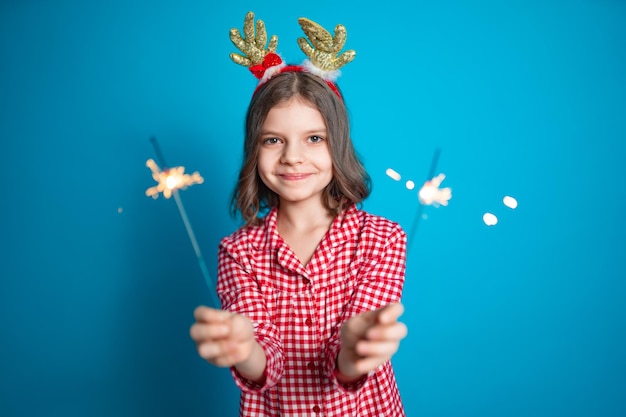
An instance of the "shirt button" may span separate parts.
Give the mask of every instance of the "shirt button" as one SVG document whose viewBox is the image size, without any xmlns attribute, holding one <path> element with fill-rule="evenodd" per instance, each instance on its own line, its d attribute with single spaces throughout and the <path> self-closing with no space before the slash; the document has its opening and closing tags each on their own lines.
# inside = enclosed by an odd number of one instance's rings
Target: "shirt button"
<svg viewBox="0 0 626 417">
<path fill-rule="evenodd" d="M 313 412 L 318 413 L 321 411 L 320 407 L 316 405 L 312 408 L 312 410 Z"/>
<path fill-rule="evenodd" d="M 313 323 L 312 319 L 311 318 L 307 318 L 305 321 L 305 325 L 307 326 L 311 326 Z"/>
<path fill-rule="evenodd" d="M 314 367 L 316 367 L 314 362 L 309 362 L 307 365 L 308 369 L 312 370 L 316 368 Z"/>
<path fill-rule="evenodd" d="M 304 285 L 308 285 L 310 282 L 310 280 L 308 278 L 304 277 L 302 278 L 302 282 Z"/>
</svg>

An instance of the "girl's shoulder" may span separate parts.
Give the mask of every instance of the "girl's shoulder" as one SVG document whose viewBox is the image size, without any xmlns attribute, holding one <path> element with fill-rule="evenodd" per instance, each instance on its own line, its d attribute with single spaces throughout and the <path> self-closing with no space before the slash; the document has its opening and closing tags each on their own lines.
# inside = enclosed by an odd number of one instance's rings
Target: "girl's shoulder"
<svg viewBox="0 0 626 417">
<path fill-rule="evenodd" d="M 361 234 L 365 233 L 370 234 L 384 238 L 388 238 L 392 236 L 404 236 L 405 232 L 399 223 L 379 215 L 372 214 L 363 210 L 354 210 L 359 219 Z"/>
<path fill-rule="evenodd" d="M 276 239 L 274 231 L 276 227 L 276 212 L 273 210 L 260 219 L 260 223 L 255 225 L 246 225 L 242 226 L 231 234 L 223 238 L 220 242 L 220 246 L 222 246 L 230 251 L 240 250 L 241 251 L 260 250 L 264 249 L 267 245 L 271 245 L 272 241 Z"/>
<path fill-rule="evenodd" d="M 241 248 L 245 250 L 251 246 L 257 247 L 261 246 L 266 237 L 265 224 L 259 225 L 244 225 L 229 235 L 222 238 L 220 245 L 229 248 Z"/>
<path fill-rule="evenodd" d="M 353 206 L 345 212 L 343 220 L 337 229 L 341 230 L 336 238 L 340 240 L 354 241 L 360 248 L 363 253 L 377 253 L 387 247 L 406 242 L 406 234 L 399 223 L 378 215 L 373 214 L 357 208 Z"/>
<path fill-rule="evenodd" d="M 352 229 L 355 233 L 347 240 L 352 240 L 358 249 L 356 251 L 365 259 L 369 259 L 377 263 L 383 257 L 389 256 L 390 250 L 398 256 L 402 257 L 406 249 L 406 234 L 400 224 L 387 218 L 361 210 L 354 210 L 351 214 L 346 212 L 346 223 L 352 223 L 356 226 Z"/>
</svg>

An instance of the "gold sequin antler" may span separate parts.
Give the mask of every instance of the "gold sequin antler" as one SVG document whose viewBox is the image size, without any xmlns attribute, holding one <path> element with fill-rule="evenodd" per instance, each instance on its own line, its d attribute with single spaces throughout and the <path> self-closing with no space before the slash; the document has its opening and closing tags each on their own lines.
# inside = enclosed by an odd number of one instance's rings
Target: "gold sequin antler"
<svg viewBox="0 0 626 417">
<path fill-rule="evenodd" d="M 282 59 L 275 53 L 279 39 L 276 35 L 272 35 L 266 49 L 267 35 L 264 22 L 259 19 L 254 24 L 254 12 L 248 12 L 245 17 L 243 30 L 245 35 L 243 37 L 238 29 L 233 27 L 230 31 L 230 38 L 232 42 L 242 53 L 231 53 L 230 57 L 232 61 L 240 65 L 248 67 L 255 76 L 260 79 L 265 75 L 265 71 L 269 68 L 282 64 Z"/>
<path fill-rule="evenodd" d="M 301 49 L 315 68 L 308 68 L 310 71 L 315 73 L 323 78 L 333 80 L 339 75 L 337 70 L 353 60 L 356 54 L 355 50 L 348 50 L 339 55 L 339 53 L 345 44 L 347 36 L 346 28 L 339 23 L 335 28 L 333 36 L 320 25 L 306 18 L 300 18 L 298 22 L 309 39 L 302 37 L 298 39 L 298 43 Z"/>
</svg>

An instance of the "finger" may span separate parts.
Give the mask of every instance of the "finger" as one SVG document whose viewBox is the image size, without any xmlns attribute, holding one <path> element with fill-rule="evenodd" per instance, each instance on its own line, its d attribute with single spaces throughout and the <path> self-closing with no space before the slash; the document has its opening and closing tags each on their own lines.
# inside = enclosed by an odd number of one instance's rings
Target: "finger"
<svg viewBox="0 0 626 417">
<path fill-rule="evenodd" d="M 379 314 L 378 315 L 378 322 L 384 324 L 389 324 L 397 321 L 398 318 L 403 314 L 404 310 L 404 306 L 400 303 L 392 303 L 378 310 Z"/>
<path fill-rule="evenodd" d="M 245 333 L 249 332 L 249 334 L 253 332 L 251 320 L 247 316 L 240 314 L 234 314 L 230 316 L 229 322 L 232 330 L 233 334 Z"/>
<path fill-rule="evenodd" d="M 373 371 L 377 368 L 383 363 L 390 359 L 386 357 L 366 357 L 361 359 L 356 362 L 354 367 L 356 372 L 360 374 L 366 374 Z"/>
<path fill-rule="evenodd" d="M 372 357 L 390 358 L 392 356 L 398 351 L 399 346 L 399 342 L 391 340 L 389 341 L 378 341 L 374 342 L 368 341 L 361 341 L 357 343 L 355 351 L 359 355 L 365 358 Z"/>
<path fill-rule="evenodd" d="M 197 344 L 197 350 L 200 357 L 217 366 L 224 367 L 234 366 L 244 361 L 249 354 L 249 351 L 242 344 L 235 343 L 231 340 L 223 340 L 215 342 L 201 343 Z"/>
<path fill-rule="evenodd" d="M 197 349 L 199 356 L 217 366 L 226 367 L 233 365 L 237 362 L 231 353 L 232 348 L 229 342 L 213 342 L 211 343 L 202 343 L 197 345 Z"/>
<path fill-rule="evenodd" d="M 230 320 L 228 320 L 229 328 L 229 338 L 235 343 L 246 343 L 251 342 L 254 338 L 254 330 L 253 325 L 250 319 L 244 315 L 237 314 L 233 314 Z"/>
<path fill-rule="evenodd" d="M 399 341 L 403 339 L 407 336 L 408 332 L 408 328 L 404 323 L 400 322 L 395 322 L 388 325 L 384 325 L 380 324 L 372 327 L 367 331 L 366 338 L 371 341 L 381 340 L 395 340 Z"/>
<path fill-rule="evenodd" d="M 190 327 L 190 335 L 193 340 L 197 342 L 201 342 L 211 340 L 217 340 L 222 339 L 226 337 L 230 334 L 230 329 L 228 325 L 219 323 L 207 325 L 207 324 L 196 323 Z"/>
<path fill-rule="evenodd" d="M 232 315 L 232 313 L 224 310 L 215 309 L 204 306 L 198 306 L 194 311 L 194 318 L 199 322 L 224 322 L 229 319 Z"/>
<path fill-rule="evenodd" d="M 351 339 L 355 341 L 364 337 L 369 329 L 376 323 L 377 311 L 367 311 L 352 318 L 346 322 L 342 328 L 342 332 Z"/>
<path fill-rule="evenodd" d="M 214 359 L 210 361 L 210 362 L 216 366 L 224 368 L 234 366 L 243 360 L 241 360 L 236 358 L 236 357 L 229 355 L 225 356 L 221 356 Z"/>
</svg>

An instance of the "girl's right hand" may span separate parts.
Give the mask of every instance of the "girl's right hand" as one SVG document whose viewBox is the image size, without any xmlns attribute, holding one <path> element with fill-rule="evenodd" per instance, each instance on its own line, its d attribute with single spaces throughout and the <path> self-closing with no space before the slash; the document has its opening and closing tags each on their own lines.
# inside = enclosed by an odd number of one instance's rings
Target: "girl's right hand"
<svg viewBox="0 0 626 417">
<path fill-rule="evenodd" d="M 342 382 L 351 382 L 373 370 L 383 363 L 389 360 L 397 351 L 401 341 L 407 336 L 407 328 L 405 324 L 398 321 L 404 310 L 403 304 L 393 303 L 378 309 L 364 312 L 346 321 L 340 331 L 341 347 L 337 360 L 338 379 Z"/>
<path fill-rule="evenodd" d="M 220 367 L 229 367 L 244 364 L 251 356 L 257 344 L 254 338 L 254 332 L 251 320 L 246 316 L 212 308 L 201 306 L 194 310 L 195 323 L 190 327 L 190 336 L 195 341 L 198 354 L 210 363 Z"/>
</svg>

